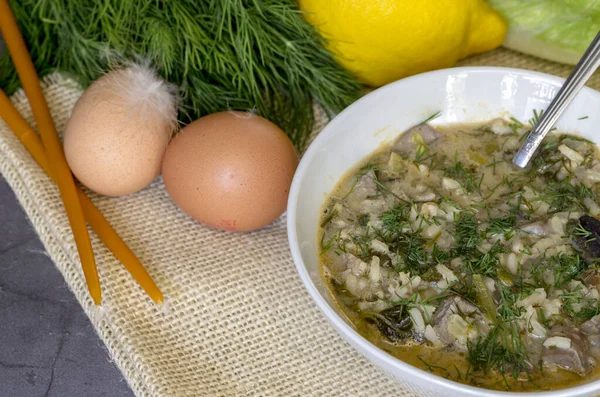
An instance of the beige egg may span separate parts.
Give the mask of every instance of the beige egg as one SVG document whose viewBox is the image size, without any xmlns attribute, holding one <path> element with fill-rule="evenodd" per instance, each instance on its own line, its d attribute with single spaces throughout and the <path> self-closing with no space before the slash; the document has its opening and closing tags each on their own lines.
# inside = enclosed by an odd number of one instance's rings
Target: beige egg
<svg viewBox="0 0 600 397">
<path fill-rule="evenodd" d="M 94 82 L 84 93 L 76 104 L 66 126 L 64 138 L 64 150 L 69 165 L 73 173 L 80 182 L 90 189 L 98 193 L 111 196 L 127 195 L 138 191 L 147 186 L 159 175 L 163 156 L 171 137 L 176 110 L 174 97 L 166 85 L 155 77 L 150 71 L 142 68 L 129 68 L 111 72 Z"/>
<path fill-rule="evenodd" d="M 170 144 L 164 156 L 162 170 L 165 187 L 176 205 L 201 223 L 221 230 L 244 231 L 261 228 L 277 219 L 285 210 L 291 182 L 298 163 L 298 156 L 289 138 L 276 125 L 261 117 L 247 113 L 237 112 L 220 112 L 201 118 L 186 126 Z"/>
</svg>

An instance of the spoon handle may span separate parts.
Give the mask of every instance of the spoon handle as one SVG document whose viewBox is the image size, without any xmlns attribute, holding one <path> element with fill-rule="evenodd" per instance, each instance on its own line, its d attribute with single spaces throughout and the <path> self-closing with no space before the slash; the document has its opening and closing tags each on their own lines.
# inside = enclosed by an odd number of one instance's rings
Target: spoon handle
<svg viewBox="0 0 600 397">
<path fill-rule="evenodd" d="M 596 36 L 559 91 L 528 136 L 525 142 L 515 156 L 513 162 L 519 167 L 524 168 L 532 158 L 537 148 L 563 112 L 593 73 L 600 65 L 600 31 Z"/>
</svg>

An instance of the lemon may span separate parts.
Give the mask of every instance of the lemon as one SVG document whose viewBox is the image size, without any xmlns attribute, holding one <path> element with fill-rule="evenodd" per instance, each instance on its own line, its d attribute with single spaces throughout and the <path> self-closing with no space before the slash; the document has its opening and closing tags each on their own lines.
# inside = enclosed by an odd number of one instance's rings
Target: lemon
<svg viewBox="0 0 600 397">
<path fill-rule="evenodd" d="M 327 41 L 327 47 L 336 57 L 339 63 L 353 73 L 367 85 L 380 86 L 407 76 L 431 70 L 452 66 L 460 59 L 472 54 L 488 51 L 502 44 L 507 28 L 505 21 L 482 0 L 299 0 L 299 5 L 306 18 L 322 35 Z"/>
</svg>

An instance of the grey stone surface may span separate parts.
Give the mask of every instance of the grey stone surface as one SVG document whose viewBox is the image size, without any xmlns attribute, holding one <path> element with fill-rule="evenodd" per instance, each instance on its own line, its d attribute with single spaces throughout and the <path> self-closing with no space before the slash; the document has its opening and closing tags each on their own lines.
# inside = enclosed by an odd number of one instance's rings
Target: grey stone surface
<svg viewBox="0 0 600 397">
<path fill-rule="evenodd" d="M 42 245 L 5 180 L 0 175 L 0 397 L 129 397 L 133 395 L 118 369 L 109 359 L 107 352 L 84 313 L 65 283 L 61 275 L 46 254 Z"/>
</svg>

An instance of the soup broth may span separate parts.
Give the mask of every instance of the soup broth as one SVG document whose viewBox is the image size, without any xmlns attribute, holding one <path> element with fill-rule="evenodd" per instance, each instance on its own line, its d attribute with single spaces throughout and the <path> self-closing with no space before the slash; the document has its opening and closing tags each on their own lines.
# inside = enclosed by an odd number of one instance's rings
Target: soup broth
<svg viewBox="0 0 600 397">
<path fill-rule="evenodd" d="M 375 152 L 341 179 L 324 205 L 318 234 L 322 274 L 336 302 L 359 333 L 387 352 L 408 363 L 454 381 L 497 390 L 528 391 L 558 389 L 587 381 L 597 375 L 597 362 L 600 358 L 600 274 L 597 269 L 600 255 L 600 207 L 597 202 L 600 174 L 600 156 L 596 145 L 577 136 L 556 133 L 548 136 L 528 168 L 520 169 L 511 162 L 531 127 L 499 119 L 482 124 L 441 126 L 421 124 L 402 134 L 396 142 Z"/>
</svg>

